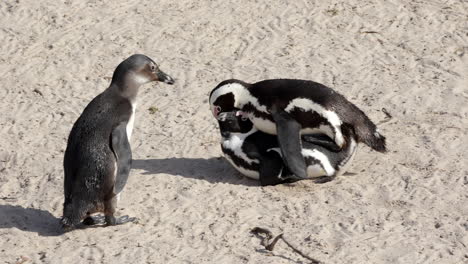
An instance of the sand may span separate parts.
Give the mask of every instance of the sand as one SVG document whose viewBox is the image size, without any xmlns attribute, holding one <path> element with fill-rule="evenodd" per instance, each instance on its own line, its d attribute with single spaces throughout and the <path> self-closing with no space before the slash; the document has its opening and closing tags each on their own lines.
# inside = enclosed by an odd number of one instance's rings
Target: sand
<svg viewBox="0 0 468 264">
<path fill-rule="evenodd" d="M 308 263 L 280 241 L 273 252 L 266 252 L 250 229 L 259 226 L 281 234 L 303 252 L 326 263 L 468 263 L 468 136 L 468 3 L 464 1 L 284 1 L 148 1 L 51 1 L 16 0 L 0 2 L 0 99 L 0 263 Z M 367 113 L 388 139 L 388 154 L 380 154 L 361 144 L 350 170 L 353 174 L 322 184 L 305 181 L 296 184 L 262 187 L 255 181 L 243 177 L 221 157 L 220 136 L 207 102 L 209 91 L 224 79 L 237 78 L 250 82 L 279 77 L 310 79 L 334 88 Z M 119 205 L 118 215 L 138 217 L 138 222 L 113 227 L 80 229 L 64 234 L 59 233 L 58 221 L 62 214 L 63 192 L 63 154 L 71 127 L 89 101 L 106 88 L 116 65 L 133 53 L 144 53 L 159 63 L 162 70 L 176 78 L 176 85 L 149 84 L 140 88 L 135 127 L 131 141 L 134 157 L 133 168 Z"/>
</svg>

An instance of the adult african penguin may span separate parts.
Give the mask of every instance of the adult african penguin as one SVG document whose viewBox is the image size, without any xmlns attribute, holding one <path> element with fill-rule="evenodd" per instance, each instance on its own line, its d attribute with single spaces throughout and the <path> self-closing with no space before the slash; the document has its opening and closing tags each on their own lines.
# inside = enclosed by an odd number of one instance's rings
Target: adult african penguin
<svg viewBox="0 0 468 264">
<path fill-rule="evenodd" d="M 218 115 L 218 122 L 221 135 L 221 147 L 225 157 L 239 172 L 248 177 L 259 180 L 262 186 L 293 182 L 299 180 L 295 175 L 291 173 L 287 166 L 283 163 L 282 156 L 279 146 L 277 137 L 260 131 L 254 127 L 252 122 L 237 111 L 223 112 Z M 301 143 L 302 145 L 301 154 L 306 162 L 307 174 L 308 179 L 325 176 L 332 178 L 345 172 L 355 153 L 357 146 L 354 134 L 352 130 L 345 130 L 345 136 L 349 142 L 343 149 L 339 150 L 333 149 L 336 145 L 328 137 L 320 135 L 305 135 L 301 137 Z M 320 145 L 316 144 L 317 141 L 321 141 Z"/>
<path fill-rule="evenodd" d="M 106 225 L 113 225 L 125 222 L 125 220 L 117 220 L 114 216 L 119 193 L 121 192 L 127 181 L 131 165 L 132 155 L 129 143 L 133 128 L 137 94 L 140 86 L 149 82 L 158 81 L 173 84 L 174 80 L 168 75 L 161 71 L 156 63 L 145 55 L 135 54 L 120 63 L 114 71 L 110 86 L 90 102 L 75 123 L 68 138 L 67 146 L 64 157 L 64 202 L 63 215 L 61 222 L 63 229 L 69 230 L 76 226 L 84 219 L 83 223 L 88 225 L 95 224 L 91 214 L 101 212 L 105 214 Z"/>
<path fill-rule="evenodd" d="M 242 114 L 249 118 L 257 129 L 269 134 L 277 135 L 284 162 L 291 171 L 299 178 L 307 178 L 306 165 L 301 153 L 300 134 L 324 134 L 332 139 L 340 150 L 350 143 L 343 134 L 344 127 L 354 132 L 357 142 L 361 142 L 380 152 L 386 152 L 385 137 L 379 133 L 375 124 L 357 107 L 340 94 L 326 86 L 312 81 L 289 79 L 278 79 L 266 80 L 251 84 L 238 80 L 232 79 L 221 82 L 211 91 L 209 99 L 210 107 L 215 118 L 222 112 L 228 112 L 241 109 Z"/>
</svg>

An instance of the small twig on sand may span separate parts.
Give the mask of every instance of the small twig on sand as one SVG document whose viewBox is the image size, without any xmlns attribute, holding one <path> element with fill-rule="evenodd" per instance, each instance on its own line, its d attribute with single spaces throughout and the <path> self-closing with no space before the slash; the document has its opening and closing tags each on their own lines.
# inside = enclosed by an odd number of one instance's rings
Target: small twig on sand
<svg viewBox="0 0 468 264">
<path fill-rule="evenodd" d="M 384 114 L 385 114 L 387 118 L 392 118 L 392 115 L 388 112 L 389 111 L 385 109 L 387 108 L 383 108 L 381 109 Z"/>
<path fill-rule="evenodd" d="M 44 96 L 43 93 L 38 89 L 36 88 L 32 91 L 35 93 L 43 97 Z"/>
<path fill-rule="evenodd" d="M 251 230 L 251 233 L 256 234 L 254 235 L 260 236 L 260 234 L 264 234 L 265 236 L 266 237 L 262 237 L 261 245 L 265 246 L 265 250 L 266 249 L 272 252 L 276 244 L 280 239 L 284 241 L 292 250 L 306 259 L 310 260 L 312 264 L 318 264 L 323 263 L 307 255 L 295 247 L 288 241 L 283 237 L 283 233 L 275 237 L 274 238 L 272 232 L 265 228 L 256 227 Z M 273 238 L 274 239 L 270 244 L 269 241 Z"/>
<path fill-rule="evenodd" d="M 375 31 L 363 31 L 359 33 L 363 34 L 379 34 L 379 32 Z"/>
<path fill-rule="evenodd" d="M 381 111 L 385 114 L 386 118 L 383 120 L 379 122 L 379 125 L 390 121 L 393 117 L 392 116 L 388 111 L 388 110 L 385 109 L 387 108 L 382 108 Z"/>
</svg>

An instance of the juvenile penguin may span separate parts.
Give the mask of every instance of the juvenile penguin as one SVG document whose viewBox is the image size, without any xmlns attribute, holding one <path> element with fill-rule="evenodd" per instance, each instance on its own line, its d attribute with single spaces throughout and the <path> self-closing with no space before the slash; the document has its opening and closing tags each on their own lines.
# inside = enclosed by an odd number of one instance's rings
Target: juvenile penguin
<svg viewBox="0 0 468 264">
<path fill-rule="evenodd" d="M 227 160 L 240 172 L 248 177 L 259 180 L 262 186 L 293 182 L 297 180 L 283 162 L 282 156 L 276 136 L 264 133 L 255 128 L 250 120 L 240 115 L 238 111 L 223 112 L 218 115 L 218 122 L 221 134 L 221 148 Z M 332 178 L 345 172 L 355 153 L 357 146 L 354 134 L 352 130 L 347 130 L 343 132 L 349 143 L 342 149 L 337 151 L 333 150 L 334 142 L 325 136 L 317 135 L 305 135 L 301 137 L 302 148 L 301 153 L 306 163 L 307 178 L 311 179 L 316 177 L 327 176 Z M 322 142 L 321 145 L 314 144 L 318 141 Z M 326 141 L 329 145 L 330 149 L 325 146 Z"/>
<path fill-rule="evenodd" d="M 349 143 L 343 133 L 343 127 L 354 131 L 357 142 L 361 142 L 380 152 L 386 152 L 385 137 L 379 133 L 375 124 L 356 106 L 350 102 L 343 96 L 326 86 L 312 81 L 289 79 L 278 79 L 266 80 L 251 84 L 238 80 L 232 79 L 221 82 L 211 91 L 209 99 L 210 108 L 216 119 L 221 112 L 229 112 L 235 110 L 241 110 L 242 114 L 249 118 L 257 129 L 269 134 L 277 135 L 279 144 L 284 162 L 298 179 L 307 178 L 307 174 L 305 161 L 301 154 L 301 134 L 325 134 L 334 141 L 337 149 L 343 149 Z M 311 139 L 317 144 L 321 144 L 320 140 Z"/>
<path fill-rule="evenodd" d="M 155 81 L 173 84 L 174 80 L 168 75 L 161 71 L 156 63 L 145 55 L 135 54 L 120 63 L 114 72 L 110 86 L 88 104 L 81 115 L 75 123 L 70 133 L 64 157 L 64 201 L 63 216 L 61 220 L 62 227 L 66 230 L 72 229 L 84 219 L 83 223 L 89 225 L 94 223 L 91 214 L 101 212 L 105 214 L 106 225 L 113 225 L 125 222 L 125 220 L 116 220 L 114 215 L 119 194 L 125 185 L 130 171 L 132 155 L 129 143 L 133 127 L 137 93 L 141 85 Z"/>
</svg>

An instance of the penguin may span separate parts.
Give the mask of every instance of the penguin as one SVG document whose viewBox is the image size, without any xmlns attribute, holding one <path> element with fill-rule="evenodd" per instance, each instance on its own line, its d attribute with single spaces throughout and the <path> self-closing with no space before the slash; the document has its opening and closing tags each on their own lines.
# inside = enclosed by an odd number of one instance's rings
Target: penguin
<svg viewBox="0 0 468 264">
<path fill-rule="evenodd" d="M 218 123 L 221 134 L 221 149 L 226 159 L 241 173 L 246 176 L 260 181 L 260 184 L 263 186 L 294 182 L 298 180 L 284 163 L 282 157 L 282 153 L 280 149 L 277 137 L 258 130 L 248 118 L 239 113 L 241 111 L 232 111 L 230 112 L 223 112 L 218 115 Z M 343 149 L 336 151 L 334 148 L 334 142 L 326 136 L 320 135 L 303 135 L 301 138 L 302 149 L 301 154 L 305 161 L 306 165 L 307 179 L 312 179 L 325 176 L 331 179 L 344 173 L 354 156 L 358 145 L 353 130 L 345 128 L 344 133 L 349 143 Z M 320 145 L 316 144 L 317 140 L 322 143 Z M 328 145 L 324 144 L 328 141 Z"/>
<path fill-rule="evenodd" d="M 114 215 L 119 195 L 126 183 L 129 175 L 132 158 L 131 148 L 129 144 L 133 128 L 137 94 L 140 86 L 149 82 L 158 81 L 172 85 L 174 82 L 173 78 L 161 71 L 156 63 L 150 58 L 141 54 L 135 54 L 122 61 L 115 70 L 109 87 L 91 101 L 74 124 L 69 135 L 64 156 L 64 195 L 63 216 L 60 223 L 65 231 L 73 229 L 83 220 L 83 224 L 88 225 L 96 224 L 90 214 L 104 212 L 106 225 L 114 225 L 124 223 L 135 219 L 116 219 Z"/>
<path fill-rule="evenodd" d="M 386 152 L 386 145 L 385 138 L 378 130 L 375 124 L 367 117 L 365 113 L 343 96 L 332 89 L 322 84 L 308 80 L 286 79 L 277 79 L 265 80 L 252 84 L 239 80 L 231 79 L 220 82 L 210 93 L 209 98 L 210 109 L 216 119 L 220 113 L 238 110 L 250 120 L 256 128 L 263 132 L 277 136 L 284 163 L 293 173 L 297 179 L 307 179 L 307 170 L 305 161 L 301 153 L 301 134 L 324 134 L 333 140 L 335 147 L 331 147 L 339 150 L 347 147 L 349 143 L 342 129 L 353 130 L 358 143 L 362 142 L 378 152 Z M 319 138 L 309 138 L 317 144 L 330 145 Z"/>
</svg>

